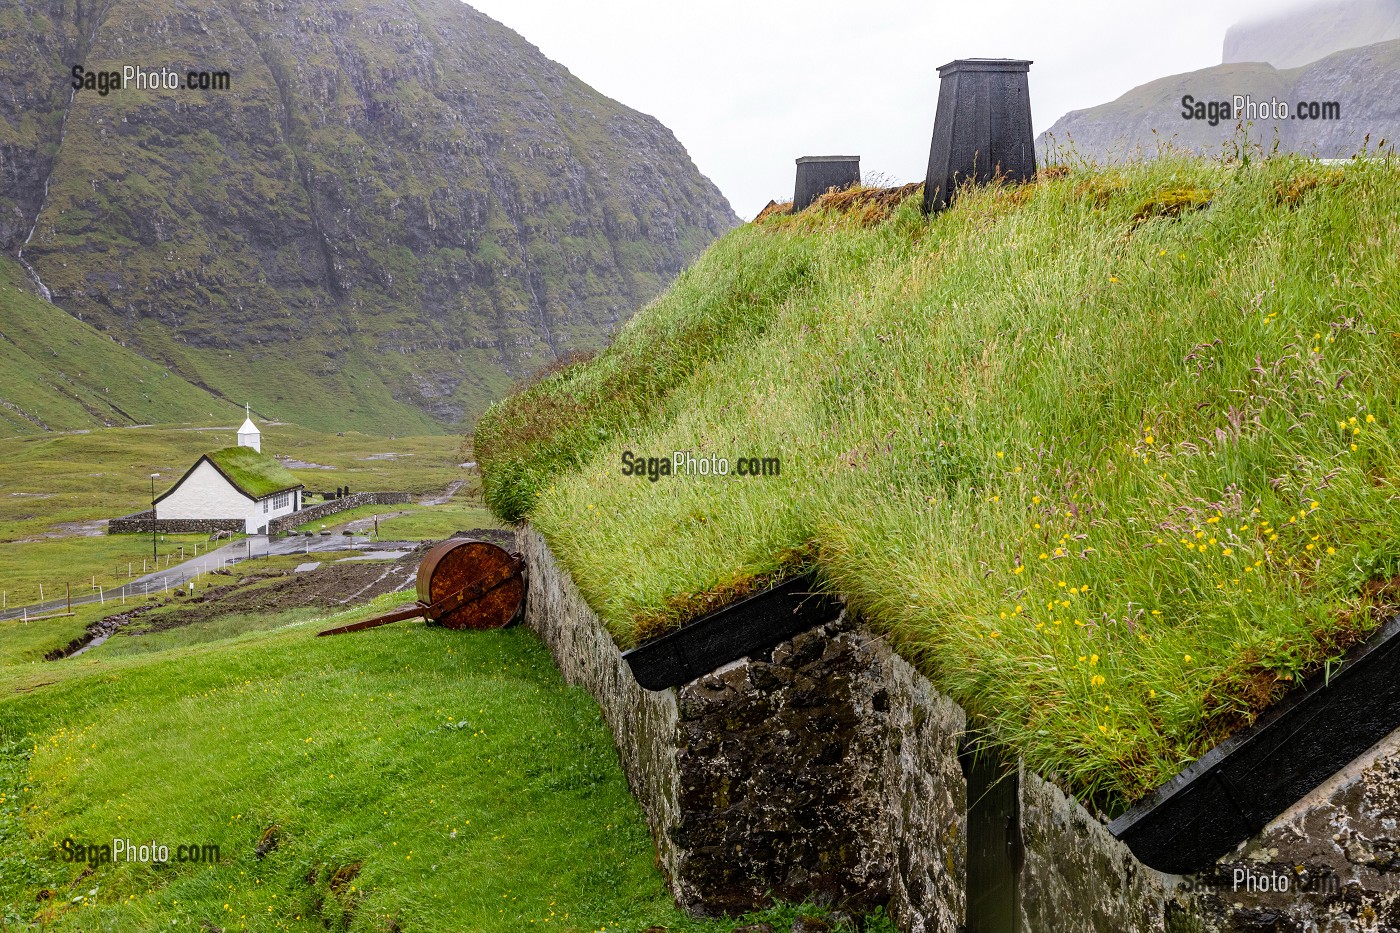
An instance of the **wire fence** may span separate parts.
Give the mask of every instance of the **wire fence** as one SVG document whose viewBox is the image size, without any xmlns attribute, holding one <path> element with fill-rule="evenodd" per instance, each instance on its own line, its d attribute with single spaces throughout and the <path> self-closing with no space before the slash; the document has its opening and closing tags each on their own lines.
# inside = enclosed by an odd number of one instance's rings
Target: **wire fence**
<svg viewBox="0 0 1400 933">
<path fill-rule="evenodd" d="M 238 542 L 174 545 L 168 551 L 114 565 L 80 579 L 59 580 L 16 589 L 0 588 L 0 620 L 19 619 L 25 621 L 70 614 L 74 605 L 118 603 L 125 604 L 130 600 L 142 600 L 180 588 L 198 588 L 203 577 L 249 559 L 268 556 L 265 548 L 259 552 L 254 546 L 252 537 Z"/>
<path fill-rule="evenodd" d="M 70 615 L 74 606 L 115 603 L 123 605 L 132 600 L 140 601 L 181 588 L 188 592 L 200 589 L 205 576 L 226 571 L 231 566 L 253 559 L 296 555 L 303 548 L 291 541 L 274 551 L 268 538 L 251 536 L 238 541 L 218 541 L 171 546 L 167 552 L 131 560 L 77 580 L 61 580 L 25 589 L 6 589 L 0 580 L 0 619 L 29 621 Z M 306 534 L 304 554 L 312 554 L 311 538 L 325 536 Z M 353 540 L 354 536 L 347 533 L 343 536 Z"/>
</svg>

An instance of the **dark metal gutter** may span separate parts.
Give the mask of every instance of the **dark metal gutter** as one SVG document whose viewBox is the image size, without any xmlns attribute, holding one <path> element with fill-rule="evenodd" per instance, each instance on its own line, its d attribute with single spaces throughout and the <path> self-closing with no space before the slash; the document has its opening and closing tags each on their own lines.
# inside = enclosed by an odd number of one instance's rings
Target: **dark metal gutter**
<svg viewBox="0 0 1400 933">
<path fill-rule="evenodd" d="M 680 629 L 649 641 L 622 654 L 637 681 L 645 689 L 656 691 L 684 684 L 731 662 L 769 649 L 801 632 L 834 619 L 840 612 L 841 604 L 835 597 L 816 591 L 811 575 L 803 575 L 704 615 Z"/>
<path fill-rule="evenodd" d="M 1201 870 L 1237 846 L 1400 726 L 1400 617 L 1396 617 L 1347 655 L 1339 667 L 1317 676 L 1266 712 L 1254 725 L 1223 742 L 1110 825 L 1110 831 L 1125 842 L 1142 863 L 1164 872 L 1181 875 Z"/>
</svg>

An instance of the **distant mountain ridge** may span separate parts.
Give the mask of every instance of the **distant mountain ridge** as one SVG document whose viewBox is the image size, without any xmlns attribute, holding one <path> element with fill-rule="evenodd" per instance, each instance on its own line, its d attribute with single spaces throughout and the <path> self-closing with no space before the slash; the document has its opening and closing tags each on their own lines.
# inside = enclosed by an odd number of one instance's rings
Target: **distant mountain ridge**
<svg viewBox="0 0 1400 933">
<path fill-rule="evenodd" d="M 1233 25 L 1227 32 L 1224 41 L 1222 62 L 1226 64 L 1241 62 L 1265 62 L 1279 69 L 1296 68 L 1313 62 L 1339 51 L 1400 38 L 1400 0 L 1325 0 Z"/>
<path fill-rule="evenodd" d="M 26 261 L 60 306 L 189 382 L 264 413 L 319 428 L 404 433 L 460 428 L 515 380 L 572 349 L 596 346 L 738 218 L 661 123 L 596 93 L 515 33 L 456 0 L 213 0 L 116 0 L 57 4 L 0 0 L 0 248 Z M 229 72 L 229 91 L 72 91 L 72 66 L 99 72 L 130 65 Z"/>
<path fill-rule="evenodd" d="M 1184 118 L 1183 99 L 1232 106 L 1236 95 L 1246 96 L 1257 103 L 1276 100 L 1290 107 L 1290 119 L 1255 118 L 1246 122 L 1249 141 L 1270 149 L 1277 139 L 1280 149 L 1321 157 L 1348 158 L 1368 143 L 1374 150 L 1382 140 L 1400 142 L 1400 43 L 1399 39 L 1333 53 L 1313 63 L 1284 71 L 1260 62 L 1231 63 L 1159 79 L 1131 90 L 1118 99 L 1099 106 L 1067 113 L 1038 138 L 1037 147 L 1043 158 L 1054 156 L 1054 149 L 1104 161 L 1155 155 L 1163 143 L 1207 154 L 1219 154 L 1225 145 L 1232 145 L 1237 132 L 1234 116 L 1215 121 Z M 1298 103 L 1336 103 L 1341 119 L 1326 121 L 1293 118 Z"/>
</svg>

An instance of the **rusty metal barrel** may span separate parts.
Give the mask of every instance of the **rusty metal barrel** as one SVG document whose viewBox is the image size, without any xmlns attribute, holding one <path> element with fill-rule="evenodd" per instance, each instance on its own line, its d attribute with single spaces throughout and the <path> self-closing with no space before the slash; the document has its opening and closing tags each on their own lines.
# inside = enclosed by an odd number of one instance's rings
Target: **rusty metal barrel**
<svg viewBox="0 0 1400 933">
<path fill-rule="evenodd" d="M 468 539 L 451 539 L 434 546 L 424 557 L 418 570 L 417 587 L 419 603 L 430 608 L 429 622 L 452 629 L 484 629 L 504 626 L 514 618 L 523 603 L 524 590 L 520 559 L 490 542 Z"/>
<path fill-rule="evenodd" d="M 320 632 L 322 636 L 354 632 L 413 618 L 427 617 L 428 623 L 452 629 L 486 629 L 502 627 L 511 623 L 519 613 L 524 601 L 523 559 L 489 542 L 465 538 L 453 538 L 436 545 L 428 551 L 420 563 L 417 576 L 418 603 L 410 608 Z"/>
</svg>

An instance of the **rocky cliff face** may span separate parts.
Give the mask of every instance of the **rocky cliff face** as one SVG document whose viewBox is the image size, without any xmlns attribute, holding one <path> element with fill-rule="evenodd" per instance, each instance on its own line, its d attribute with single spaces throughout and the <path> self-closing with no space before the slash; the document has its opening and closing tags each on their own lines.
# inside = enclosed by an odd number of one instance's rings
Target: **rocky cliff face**
<svg viewBox="0 0 1400 933">
<path fill-rule="evenodd" d="M 1264 62 L 1281 69 L 1295 68 L 1318 60 L 1339 51 L 1400 38 L 1400 0 L 1326 0 L 1231 26 L 1225 37 L 1222 62 L 1226 63 L 1245 62 Z"/>
<path fill-rule="evenodd" d="M 1349 158 L 1368 143 L 1373 151 L 1382 140 L 1400 141 L 1400 39 L 1339 52 L 1302 67 L 1284 70 L 1262 63 L 1234 63 L 1165 78 L 1138 87 L 1110 103 L 1066 114 L 1038 139 L 1038 151 L 1070 147 L 1078 154 L 1102 160 L 1156 155 L 1162 142 L 1209 154 L 1220 154 L 1222 147 L 1235 145 L 1237 120 L 1228 113 L 1212 125 L 1209 119 L 1186 119 L 1182 100 L 1188 95 L 1208 107 L 1215 103 L 1229 111 L 1237 94 L 1257 102 L 1278 101 L 1289 106 L 1287 119 L 1249 118 L 1248 139 L 1267 150 L 1277 141 L 1280 149 L 1328 158 Z M 1337 104 L 1339 119 L 1298 119 L 1299 103 Z"/>
<path fill-rule="evenodd" d="M 574 348 L 595 346 L 737 218 L 664 126 L 591 90 L 514 33 L 456 0 L 104 0 L 2 0 L 0 21 L 0 242 L 28 263 L 56 303 L 199 384 L 236 399 L 250 398 L 262 413 L 322 427 L 404 431 L 462 424 L 510 382 Z M 228 72 L 229 90 L 72 90 L 72 66 L 98 73 L 123 69 Z"/>
</svg>

